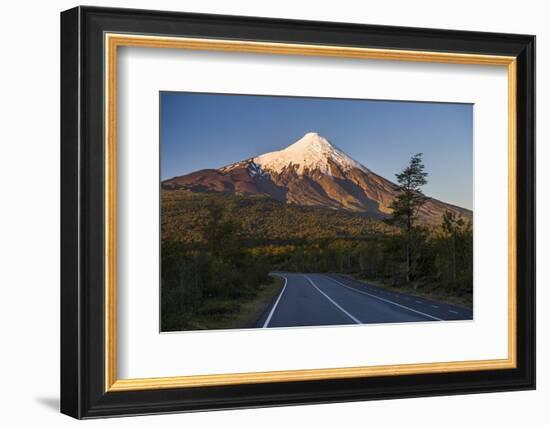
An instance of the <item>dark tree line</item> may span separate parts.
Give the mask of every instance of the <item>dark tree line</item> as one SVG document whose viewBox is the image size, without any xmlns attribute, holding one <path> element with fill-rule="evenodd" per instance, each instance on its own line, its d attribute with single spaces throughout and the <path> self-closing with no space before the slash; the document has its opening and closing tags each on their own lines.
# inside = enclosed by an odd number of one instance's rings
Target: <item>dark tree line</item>
<svg viewBox="0 0 550 425">
<path fill-rule="evenodd" d="M 397 198 L 391 203 L 392 215 L 388 221 L 399 226 L 405 254 L 405 281 L 416 289 L 420 279 L 427 276 L 433 279 L 451 282 L 459 289 L 471 287 L 473 263 L 473 238 L 472 225 L 470 221 L 466 222 L 462 217 L 448 210 L 444 212 L 440 226 L 432 230 L 419 223 L 418 216 L 420 209 L 428 199 L 422 192 L 422 188 L 427 182 L 428 175 L 422 162 L 422 154 L 418 153 L 411 158 L 409 164 L 401 173 L 396 174 L 399 185 Z"/>
</svg>

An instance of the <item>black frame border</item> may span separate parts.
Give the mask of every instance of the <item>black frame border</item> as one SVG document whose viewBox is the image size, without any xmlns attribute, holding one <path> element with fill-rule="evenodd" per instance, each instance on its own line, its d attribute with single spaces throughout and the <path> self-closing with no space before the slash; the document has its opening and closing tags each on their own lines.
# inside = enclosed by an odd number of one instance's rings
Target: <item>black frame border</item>
<svg viewBox="0 0 550 425">
<path fill-rule="evenodd" d="M 525 35 L 382 26 L 126 9 L 86 7 L 80 6 L 61 13 L 61 412 L 76 418 L 83 418 L 321 403 L 535 389 L 535 36 Z M 105 392 L 104 379 L 104 200 L 104 148 L 103 144 L 104 80 L 104 51 L 103 38 L 105 32 L 111 32 L 341 46 L 512 56 L 517 57 L 517 367 L 512 369 L 472 372 L 435 373 L 414 375 L 253 384 L 156 390 Z"/>
</svg>

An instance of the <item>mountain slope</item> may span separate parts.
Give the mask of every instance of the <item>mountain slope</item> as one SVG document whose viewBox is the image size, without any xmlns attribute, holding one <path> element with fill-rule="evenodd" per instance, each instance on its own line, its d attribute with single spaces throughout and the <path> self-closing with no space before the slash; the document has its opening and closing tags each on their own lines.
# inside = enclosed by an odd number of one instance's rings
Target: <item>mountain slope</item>
<svg viewBox="0 0 550 425">
<path fill-rule="evenodd" d="M 350 157 L 317 133 L 308 133 L 295 143 L 282 150 L 268 153 L 217 169 L 202 170 L 167 180 L 162 183 L 162 188 L 167 190 L 184 189 L 193 192 L 221 192 L 245 195 L 254 195 L 265 194 L 280 202 L 304 206 L 316 206 L 362 213 L 375 218 L 383 218 L 392 212 L 389 206 L 397 193 L 397 186 L 390 181 L 374 173 Z M 433 199 L 428 199 L 419 212 L 420 218 L 428 222 L 439 221 L 445 210 L 449 210 L 471 220 L 472 215 L 471 211 Z"/>
<path fill-rule="evenodd" d="M 391 226 L 362 214 L 339 210 L 283 204 L 265 195 L 242 196 L 220 192 L 198 193 L 182 190 L 162 191 L 162 210 L 161 215 L 162 239 L 168 241 L 178 241 L 193 244 L 206 243 L 205 236 L 209 234 L 214 214 L 219 213 L 219 222 L 237 224 L 240 243 L 247 246 L 280 245 L 298 245 L 306 241 L 334 240 L 338 239 L 361 240 L 374 236 L 391 233 L 395 231 Z"/>
</svg>

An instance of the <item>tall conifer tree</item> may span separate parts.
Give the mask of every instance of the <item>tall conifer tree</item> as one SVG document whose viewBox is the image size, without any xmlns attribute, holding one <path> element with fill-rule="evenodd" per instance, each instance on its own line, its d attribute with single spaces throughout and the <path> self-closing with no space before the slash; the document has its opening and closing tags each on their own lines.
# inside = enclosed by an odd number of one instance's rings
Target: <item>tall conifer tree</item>
<svg viewBox="0 0 550 425">
<path fill-rule="evenodd" d="M 427 182 L 428 173 L 424 171 L 424 165 L 422 162 L 422 153 L 416 153 L 410 160 L 409 164 L 402 172 L 395 175 L 398 182 L 398 194 L 389 207 L 393 210 L 392 214 L 391 221 L 401 227 L 404 233 L 405 239 L 406 265 L 406 278 L 407 282 L 412 282 L 414 278 L 412 270 L 413 262 L 413 234 L 418 216 L 419 209 L 429 199 L 422 193 L 422 188 Z"/>
</svg>

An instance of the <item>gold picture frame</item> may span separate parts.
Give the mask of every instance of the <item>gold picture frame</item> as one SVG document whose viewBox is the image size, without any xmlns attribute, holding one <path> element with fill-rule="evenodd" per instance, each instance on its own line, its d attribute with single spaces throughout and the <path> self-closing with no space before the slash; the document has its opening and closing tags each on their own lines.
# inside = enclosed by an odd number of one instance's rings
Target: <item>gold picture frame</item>
<svg viewBox="0 0 550 425">
<path fill-rule="evenodd" d="M 106 118 L 105 137 L 106 167 L 105 192 L 105 295 L 105 391 L 110 392 L 263 383 L 404 375 L 427 373 L 458 372 L 509 369 L 516 367 L 516 189 L 516 57 L 510 56 L 366 48 L 244 41 L 106 33 L 104 37 L 105 47 L 105 114 Z M 502 359 L 354 367 L 205 375 L 118 379 L 116 371 L 117 358 L 116 351 L 116 204 L 116 139 L 117 53 L 119 47 L 140 47 L 294 55 L 351 58 L 362 60 L 385 60 L 495 66 L 507 68 L 508 80 L 508 242 L 508 358 Z"/>
</svg>

